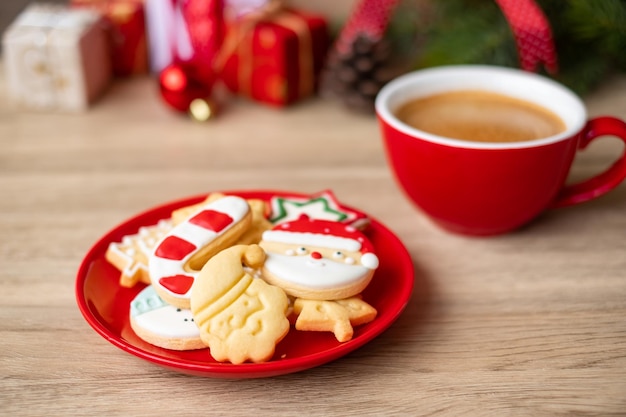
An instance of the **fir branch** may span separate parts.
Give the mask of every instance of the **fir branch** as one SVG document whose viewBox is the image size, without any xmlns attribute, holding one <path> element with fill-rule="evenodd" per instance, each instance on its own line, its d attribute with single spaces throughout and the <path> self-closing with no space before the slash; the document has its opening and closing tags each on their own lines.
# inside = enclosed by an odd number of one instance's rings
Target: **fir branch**
<svg viewBox="0 0 626 417">
<path fill-rule="evenodd" d="M 597 51 L 598 55 L 614 63 L 622 69 L 626 69 L 626 0 L 604 0 L 596 1 L 572 0 L 568 9 L 566 9 L 564 17 L 570 24 L 572 36 L 576 39 L 592 42 Z"/>
<path fill-rule="evenodd" d="M 518 65 L 515 49 L 514 39 L 506 22 L 495 3 L 491 2 L 464 0 L 450 0 L 441 3 L 434 20 L 431 24 L 425 37 L 427 41 L 417 61 L 416 67 L 426 67 L 440 65 L 465 64 L 487 64 L 511 66 Z"/>
<path fill-rule="evenodd" d="M 591 89 L 611 71 L 616 69 L 626 71 L 626 0 L 537 0 L 549 21 L 555 42 L 559 69 L 558 75 L 550 75 L 582 95 Z M 414 61 L 414 68 L 459 64 L 486 64 L 519 67 L 519 59 L 514 37 L 506 20 L 494 0 L 404 0 L 416 1 L 430 5 L 418 18 L 416 27 L 419 49 Z"/>
<path fill-rule="evenodd" d="M 572 34 L 576 37 L 582 40 L 595 40 L 602 39 L 606 41 L 613 39 L 619 39 L 626 36 L 626 2 L 618 0 L 599 0 L 594 1 L 582 0 L 570 0 L 569 4 L 564 13 L 564 18 L 569 21 Z"/>
<path fill-rule="evenodd" d="M 626 0 L 570 0 L 566 2 L 559 0 L 540 0 L 539 3 L 550 21 L 556 45 L 560 70 L 556 78 L 580 94 L 584 94 L 590 90 L 610 72 L 615 69 L 626 70 Z"/>
</svg>

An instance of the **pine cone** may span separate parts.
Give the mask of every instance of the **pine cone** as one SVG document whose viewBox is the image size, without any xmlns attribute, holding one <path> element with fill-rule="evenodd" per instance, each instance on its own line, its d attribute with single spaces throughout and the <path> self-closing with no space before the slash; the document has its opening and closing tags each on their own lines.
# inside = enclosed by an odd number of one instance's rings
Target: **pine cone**
<svg viewBox="0 0 626 417">
<path fill-rule="evenodd" d="M 328 57 L 327 62 L 321 77 L 320 91 L 323 96 L 338 98 L 352 110 L 367 113 L 373 113 L 375 97 L 386 82 L 393 78 L 393 72 L 390 68 L 391 49 L 389 43 L 383 39 L 375 41 L 361 34 L 352 44 L 350 49 L 347 53 L 341 54 L 336 50 L 331 51 Z"/>
</svg>

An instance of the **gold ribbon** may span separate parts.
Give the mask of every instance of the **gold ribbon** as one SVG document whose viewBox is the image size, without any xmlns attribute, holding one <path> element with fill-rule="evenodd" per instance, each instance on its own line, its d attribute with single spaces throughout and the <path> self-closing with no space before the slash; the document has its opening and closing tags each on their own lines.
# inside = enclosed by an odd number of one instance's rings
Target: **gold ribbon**
<svg viewBox="0 0 626 417">
<path fill-rule="evenodd" d="M 95 8 L 102 14 L 116 23 L 121 24 L 128 23 L 132 17 L 134 12 L 138 10 L 138 8 L 142 3 L 137 0 L 115 0 L 111 1 L 107 0 L 74 0 L 72 4 L 78 6 L 85 6 Z"/>
<path fill-rule="evenodd" d="M 255 11 L 248 13 L 230 28 L 224 40 L 222 47 L 214 59 L 213 65 L 213 69 L 218 75 L 229 57 L 235 52 L 243 41 L 245 37 L 259 22 L 269 20 L 283 8 L 282 0 L 270 0 L 265 6 Z"/>
<path fill-rule="evenodd" d="M 215 72 L 219 74 L 226 62 L 236 51 L 240 49 L 238 68 L 238 86 L 240 91 L 251 94 L 252 72 L 254 68 L 254 55 L 252 51 L 252 43 L 251 36 L 255 27 L 262 22 L 269 22 L 288 29 L 294 32 L 298 39 L 298 97 L 304 97 L 314 92 L 314 77 L 313 44 L 309 28 L 303 17 L 284 8 L 282 0 L 272 0 L 264 7 L 254 12 L 247 14 L 230 28 L 221 49 L 215 59 L 213 67 Z"/>
</svg>

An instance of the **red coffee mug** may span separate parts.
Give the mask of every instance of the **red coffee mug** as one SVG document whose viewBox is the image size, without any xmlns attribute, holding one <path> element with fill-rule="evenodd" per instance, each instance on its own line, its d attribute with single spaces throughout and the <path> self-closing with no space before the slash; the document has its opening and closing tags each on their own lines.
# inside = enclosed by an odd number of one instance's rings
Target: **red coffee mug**
<svg viewBox="0 0 626 417">
<path fill-rule="evenodd" d="M 511 231 L 529 222 L 546 209 L 581 203 L 597 197 L 616 187 L 626 176 L 626 150 L 609 169 L 583 182 L 572 185 L 564 185 L 576 153 L 598 137 L 612 135 L 626 142 L 626 123 L 613 117 L 599 117 L 588 121 L 584 105 L 576 95 L 563 86 L 547 78 L 532 73 L 502 67 L 482 66 L 449 66 L 416 71 L 397 78 L 386 85 L 376 98 L 376 110 L 389 162 L 397 181 L 408 197 L 435 222 L 449 231 L 472 235 L 492 235 Z M 525 142 L 473 142 L 442 137 L 412 128 L 398 119 L 393 113 L 408 100 L 454 90 L 481 90 L 494 92 L 529 101 L 552 111 L 565 122 L 566 130 L 554 136 Z"/>
</svg>

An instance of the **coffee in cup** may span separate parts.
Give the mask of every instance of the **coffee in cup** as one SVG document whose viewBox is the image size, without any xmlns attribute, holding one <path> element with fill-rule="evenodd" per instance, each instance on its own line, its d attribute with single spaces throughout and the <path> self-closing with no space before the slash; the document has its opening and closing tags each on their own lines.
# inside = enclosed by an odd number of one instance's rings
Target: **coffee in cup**
<svg viewBox="0 0 626 417">
<path fill-rule="evenodd" d="M 533 140 L 552 136 L 564 131 L 566 127 L 561 118 L 548 109 L 531 102 L 492 92 L 480 90 L 459 90 L 440 93 L 408 101 L 396 111 L 397 118 L 411 127 L 443 137 L 480 142 L 509 142 Z"/>
<path fill-rule="evenodd" d="M 389 164 L 398 183 L 409 199 L 438 225 L 450 231 L 472 235 L 491 235 L 511 231 L 529 222 L 546 209 L 577 204 L 599 197 L 619 185 L 626 176 L 626 150 L 621 154 L 610 168 L 580 183 L 565 184 L 576 153 L 598 138 L 611 135 L 626 143 L 626 123 L 614 117 L 598 117 L 588 120 L 583 101 L 567 88 L 551 79 L 533 73 L 504 67 L 478 65 L 438 67 L 416 71 L 400 76 L 384 86 L 376 98 L 376 111 Z M 412 118 L 417 115 L 419 120 L 414 122 Z"/>
</svg>

